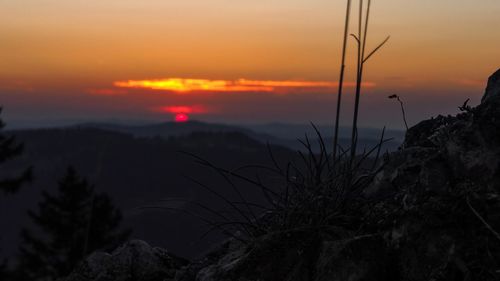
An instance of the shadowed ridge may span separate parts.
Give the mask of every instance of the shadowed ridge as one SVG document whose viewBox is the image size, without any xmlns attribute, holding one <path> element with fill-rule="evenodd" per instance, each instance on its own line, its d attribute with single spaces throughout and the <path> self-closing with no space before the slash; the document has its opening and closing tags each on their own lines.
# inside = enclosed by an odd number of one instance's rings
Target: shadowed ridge
<svg viewBox="0 0 500 281">
<path fill-rule="evenodd" d="M 481 101 L 483 103 L 490 99 L 491 97 L 500 95 L 500 70 L 499 68 L 496 72 L 489 77 L 487 87 Z"/>
</svg>

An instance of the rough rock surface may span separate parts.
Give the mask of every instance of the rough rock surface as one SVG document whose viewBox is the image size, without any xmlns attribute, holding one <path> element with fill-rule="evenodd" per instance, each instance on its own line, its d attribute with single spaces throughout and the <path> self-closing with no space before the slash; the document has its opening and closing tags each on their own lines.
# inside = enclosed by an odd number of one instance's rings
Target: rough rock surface
<svg viewBox="0 0 500 281">
<path fill-rule="evenodd" d="M 71 274 L 66 278 L 62 280 L 67 281 L 134 281 L 154 281 L 173 280 L 178 269 L 187 263 L 186 261 L 171 255 L 163 249 L 149 246 L 146 242 L 138 240 L 134 240 L 127 243 L 110 254 L 99 252 L 94 253 L 89 257 Z"/>
<path fill-rule="evenodd" d="M 455 116 L 442 116 L 421 122 L 409 130 L 401 150 L 388 156 L 384 167 L 369 191 L 371 195 L 386 199 L 381 201 L 378 207 L 392 220 L 391 225 L 379 226 L 385 233 L 389 246 L 398 252 L 399 270 L 401 280 L 499 280 L 500 237 L 495 230 L 500 230 L 500 94 L 492 92 L 500 76 L 500 71 L 490 78 L 489 89 L 480 105 L 474 108 L 463 108 L 464 112 Z M 389 199 L 385 195 L 391 195 Z"/>
<path fill-rule="evenodd" d="M 482 102 L 484 102 L 491 97 L 492 97 L 500 95 L 500 69 L 496 72 L 489 78 L 488 83 L 485 94 L 482 99 Z"/>
</svg>

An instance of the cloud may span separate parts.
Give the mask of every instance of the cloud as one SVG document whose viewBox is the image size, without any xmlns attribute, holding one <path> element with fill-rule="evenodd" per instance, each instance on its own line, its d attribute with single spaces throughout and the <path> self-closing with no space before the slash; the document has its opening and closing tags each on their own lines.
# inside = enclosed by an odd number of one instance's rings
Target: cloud
<svg viewBox="0 0 500 281">
<path fill-rule="evenodd" d="M 298 90 L 323 90 L 331 91 L 337 89 L 339 82 L 309 81 L 284 81 L 262 80 L 249 80 L 245 79 L 231 80 L 186 79 L 181 78 L 165 78 L 167 79 L 145 80 L 138 80 L 118 81 L 114 83 L 114 86 L 121 88 L 146 89 L 168 91 L 177 93 L 204 92 L 260 92 L 281 93 Z M 375 87 L 375 83 L 369 82 L 365 82 L 362 86 L 370 88 Z M 345 82 L 345 87 L 353 87 L 357 84 L 353 82 Z"/>
</svg>

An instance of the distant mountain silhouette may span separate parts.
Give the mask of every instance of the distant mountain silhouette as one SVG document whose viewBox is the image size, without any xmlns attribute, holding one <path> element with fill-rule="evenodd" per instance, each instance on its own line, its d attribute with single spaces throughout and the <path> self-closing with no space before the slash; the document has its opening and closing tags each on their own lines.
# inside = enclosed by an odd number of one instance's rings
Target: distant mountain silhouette
<svg viewBox="0 0 500 281">
<path fill-rule="evenodd" d="M 133 237 L 148 240 L 185 256 L 192 257 L 207 249 L 218 236 L 213 235 L 199 242 L 200 236 L 208 229 L 204 222 L 179 212 L 175 213 L 152 209 L 142 209 L 146 206 L 174 206 L 183 209 L 191 209 L 183 200 L 200 202 L 214 209 L 225 209 L 224 202 L 206 190 L 186 178 L 191 177 L 210 186 L 218 192 L 230 198 L 235 198 L 236 194 L 222 177 L 213 171 L 197 164 L 195 160 L 179 152 L 184 151 L 203 157 L 221 167 L 232 169 L 249 164 L 272 165 L 266 145 L 239 132 L 195 132 L 182 136 L 158 137 L 136 137 L 129 133 L 93 128 L 89 125 L 58 129 L 21 130 L 13 132 L 26 147 L 25 155 L 5 167 L 7 173 L 16 171 L 27 164 L 31 164 L 35 167 L 33 184 L 8 199 L 1 198 L 0 206 L 2 214 L 10 214 L 0 222 L 3 239 L 0 243 L 2 254 L 11 255 L 16 252 L 20 226 L 29 225 L 26 210 L 36 208 L 42 190 L 54 191 L 57 186 L 57 181 L 63 174 L 68 165 L 72 165 L 91 182 L 96 184 L 96 191 L 108 193 L 125 214 L 124 224 L 134 229 Z M 262 191 L 239 182 L 245 197 L 257 202 L 262 201 Z M 280 161 L 294 157 L 295 153 L 287 148 L 275 146 L 272 149 L 276 158 Z M 147 129 L 138 128 L 146 136 Z M 166 127 L 158 126 L 161 131 Z"/>
<path fill-rule="evenodd" d="M 282 139 L 295 139 L 303 137 L 304 133 L 314 137 L 315 133 L 313 126 L 310 124 L 275 123 L 268 123 L 266 124 L 262 124 L 244 125 L 243 127 L 265 134 L 269 134 Z M 358 128 L 360 138 L 365 139 L 379 139 L 383 128 L 370 128 Z M 404 139 L 405 132 L 401 130 L 386 130 L 386 136 L 389 137 L 394 138 L 396 142 L 402 142 Z M 316 125 L 317 128 L 321 133 L 324 138 L 332 138 L 334 131 L 333 124 L 332 126 L 320 125 Z M 340 137 L 346 139 L 351 137 L 351 127 L 340 127 L 339 130 Z"/>
<path fill-rule="evenodd" d="M 129 126 L 110 123 L 86 123 L 77 125 L 77 127 L 88 128 L 95 128 L 119 132 L 128 133 L 138 137 L 168 137 L 186 135 L 193 132 L 240 132 L 264 143 L 268 143 L 285 146 L 294 150 L 302 150 L 305 148 L 296 140 L 303 139 L 307 135 L 317 148 L 317 135 L 311 124 L 299 124 L 277 123 L 246 125 L 232 125 L 209 123 L 197 121 L 190 121 L 185 123 L 168 122 L 146 125 Z M 379 142 L 382 129 L 368 128 L 359 128 L 359 138 L 358 142 L 360 150 L 372 148 Z M 397 150 L 399 146 L 404 138 L 404 131 L 392 130 L 387 130 L 385 136 L 387 139 L 392 138 L 393 140 L 386 143 L 384 148 L 391 151 Z M 325 142 L 327 149 L 331 150 L 333 141 L 333 128 L 329 126 L 317 126 Z M 340 127 L 340 145 L 347 147 L 351 144 L 350 136 L 350 130 L 346 127 Z"/>
<path fill-rule="evenodd" d="M 193 132 L 240 132 L 249 135 L 256 134 L 252 131 L 241 127 L 222 124 L 218 124 L 206 123 L 198 121 L 190 121 L 181 123 L 175 122 L 168 122 L 145 125 L 137 125 L 131 126 L 109 123 L 85 123 L 76 125 L 75 127 L 84 128 L 94 128 L 125 133 L 128 133 L 137 137 L 167 137 L 187 135 Z"/>
</svg>

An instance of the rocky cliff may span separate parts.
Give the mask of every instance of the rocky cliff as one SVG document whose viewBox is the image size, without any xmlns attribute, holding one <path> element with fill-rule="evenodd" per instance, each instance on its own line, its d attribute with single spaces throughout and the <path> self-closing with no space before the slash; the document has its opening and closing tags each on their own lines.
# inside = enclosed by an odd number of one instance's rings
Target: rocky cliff
<svg viewBox="0 0 500 281">
<path fill-rule="evenodd" d="M 269 233 L 256 238 L 248 243 L 229 240 L 204 259 L 185 265 L 161 254 L 159 258 L 150 258 L 158 254 L 146 247 L 137 249 L 148 253 L 136 255 L 137 262 L 120 262 L 129 259 L 123 249 L 108 256 L 97 254 L 91 257 L 66 280 L 185 280 L 209 281 L 222 280 L 286 280 L 290 281 L 309 280 L 321 281 L 332 280 L 344 281 L 397 280 L 500 280 L 500 219 L 500 69 L 490 79 L 481 104 L 474 108 L 465 105 L 461 107 L 462 112 L 456 116 L 441 116 L 421 122 L 408 131 L 404 143 L 399 151 L 386 155 L 381 168 L 372 181 L 363 191 L 363 195 L 377 202 L 361 210 L 365 217 L 363 227 L 356 230 L 339 227 L 334 225 L 315 229 L 292 229 Z M 134 275 L 118 273 L 132 268 L 143 272 Z M 116 272 L 109 268 L 124 267 Z M 147 264 L 138 267 L 132 264 Z"/>
</svg>

